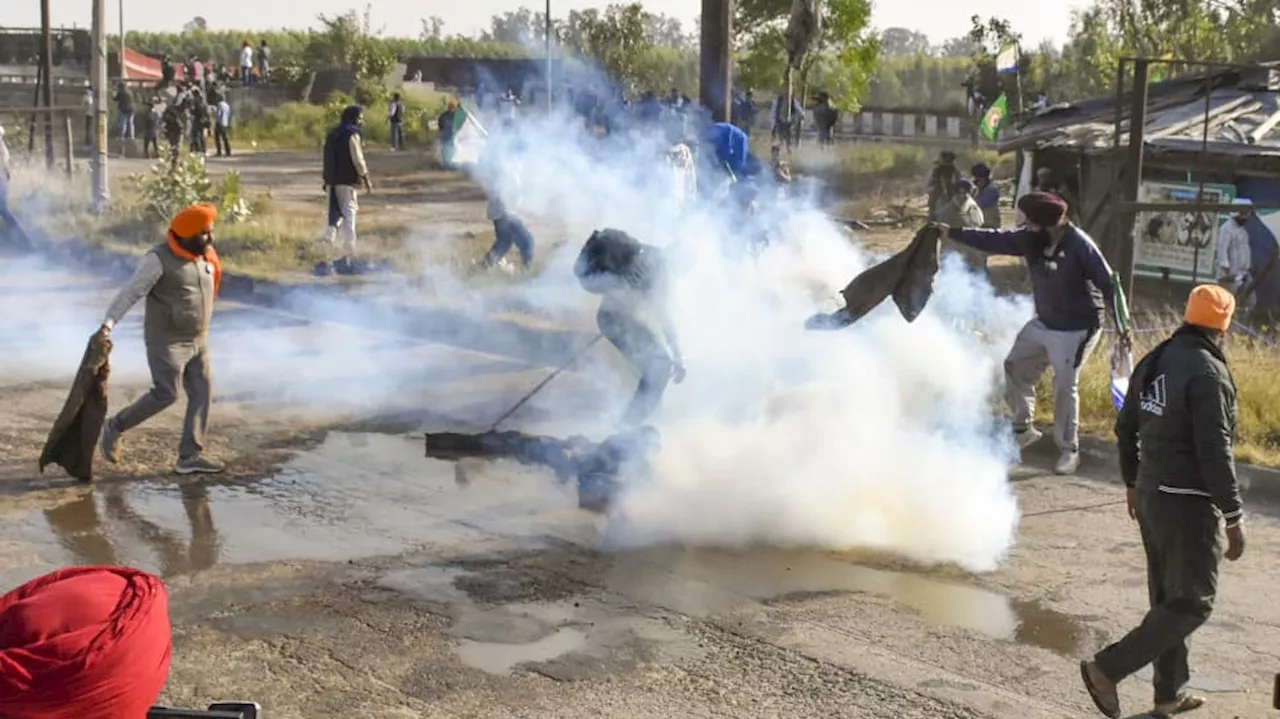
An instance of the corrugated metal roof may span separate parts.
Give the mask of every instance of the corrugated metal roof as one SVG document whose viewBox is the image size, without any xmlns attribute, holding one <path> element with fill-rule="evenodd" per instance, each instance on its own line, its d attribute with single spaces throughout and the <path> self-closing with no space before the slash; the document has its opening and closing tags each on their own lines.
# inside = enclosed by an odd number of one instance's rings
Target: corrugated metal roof
<svg viewBox="0 0 1280 719">
<path fill-rule="evenodd" d="M 1145 142 L 1154 149 L 1198 152 L 1207 126 L 1210 153 L 1244 156 L 1280 155 L 1280 99 L 1276 91 L 1267 89 L 1268 67 L 1243 71 L 1221 71 L 1210 75 L 1208 122 L 1204 122 L 1206 75 L 1153 84 L 1149 87 Z M 1000 141 L 1000 151 L 1026 149 L 1074 148 L 1086 151 L 1109 148 L 1113 145 L 1115 129 L 1115 99 L 1113 95 L 1069 105 L 1055 106 L 1023 122 Z M 1127 144 L 1129 97 L 1125 97 L 1120 144 Z"/>
</svg>

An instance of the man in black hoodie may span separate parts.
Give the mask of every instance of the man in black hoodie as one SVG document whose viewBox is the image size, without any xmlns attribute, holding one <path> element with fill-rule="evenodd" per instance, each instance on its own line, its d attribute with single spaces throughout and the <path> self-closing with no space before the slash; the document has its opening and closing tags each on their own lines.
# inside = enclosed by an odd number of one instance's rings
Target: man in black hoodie
<svg viewBox="0 0 1280 719">
<path fill-rule="evenodd" d="M 323 152 L 323 187 L 328 196 L 328 222 L 325 236 L 326 252 L 331 258 L 340 226 L 343 234 L 343 256 L 334 263 L 328 258 L 317 265 L 315 274 L 326 275 L 335 271 L 341 274 L 355 274 L 356 224 L 358 209 L 358 188 L 373 191 L 362 147 L 363 108 L 357 104 L 344 108 L 340 123 L 327 134 Z"/>
<path fill-rule="evenodd" d="M 1219 285 L 1201 285 L 1192 290 L 1185 312 L 1185 324 L 1137 365 L 1116 425 L 1122 478 L 1126 485 L 1129 515 L 1138 521 L 1147 561 L 1150 610 L 1137 628 L 1080 665 L 1083 681 L 1099 710 L 1109 718 L 1121 716 L 1116 683 L 1151 663 L 1156 703 L 1150 715 L 1165 717 L 1199 708 L 1206 700 L 1185 691 L 1189 678 L 1187 638 L 1210 617 L 1215 598 L 1220 557 L 1219 514 L 1226 524 L 1227 560 L 1239 560 L 1245 546 L 1240 492 L 1233 461 L 1233 440 L 1237 415 L 1236 390 L 1220 343 L 1231 324 L 1235 306 L 1235 296 Z"/>
</svg>

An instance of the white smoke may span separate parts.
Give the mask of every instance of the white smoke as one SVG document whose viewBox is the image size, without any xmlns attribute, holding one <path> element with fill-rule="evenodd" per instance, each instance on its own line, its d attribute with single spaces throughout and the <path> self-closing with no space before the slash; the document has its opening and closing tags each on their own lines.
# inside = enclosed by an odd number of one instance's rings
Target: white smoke
<svg viewBox="0 0 1280 719">
<path fill-rule="evenodd" d="M 714 202 L 682 216 L 674 210 L 663 141 L 639 132 L 597 141 L 563 129 L 574 119 L 530 117 L 515 128 L 494 130 L 491 151 L 518 167 L 528 190 L 521 199 L 527 220 L 557 219 L 569 239 L 541 275 L 518 286 L 530 305 L 579 318 L 598 301 L 572 282 L 569 265 L 590 231 L 606 227 L 627 231 L 642 241 L 669 248 L 678 266 L 674 306 L 688 373 L 686 382 L 668 387 L 658 425 L 664 438 L 652 481 L 626 490 L 613 512 L 606 539 L 614 547 L 667 543 L 726 546 L 768 545 L 884 549 L 924 562 L 953 562 L 972 570 L 992 570 L 1012 543 L 1019 510 L 1007 478 L 1016 451 L 991 414 L 1002 355 L 1029 312 L 1028 304 L 995 298 L 988 284 L 969 275 L 957 261 L 944 262 L 929 309 L 913 325 L 905 322 L 890 301 L 849 330 L 832 333 L 806 332 L 803 320 L 815 311 L 835 309 L 839 289 L 872 261 L 844 231 L 800 201 L 784 208 L 784 239 L 755 258 L 728 256 L 721 249 L 744 242 L 746 231 Z M 619 403 L 635 386 L 630 377 L 617 385 Z"/>
<path fill-rule="evenodd" d="M 788 203 L 778 217 L 782 238 L 756 258 L 722 250 L 743 245 L 746 231 L 715 201 L 679 212 L 665 155 L 671 143 L 651 133 L 620 131 L 605 139 L 587 135 L 567 113 L 545 118 L 535 110 L 509 128 L 486 120 L 496 167 L 521 174 L 520 213 L 536 231 L 541 271 L 496 282 L 466 283 L 441 264 L 396 289 L 420 304 L 451 310 L 454 324 L 434 328 L 433 338 L 447 345 L 482 346 L 490 319 L 503 312 L 524 313 L 590 334 L 599 297 L 583 291 L 572 275 L 572 262 L 591 231 L 610 226 L 669 250 L 675 273 L 673 308 L 688 371 L 687 381 L 669 386 L 657 423 L 663 442 L 653 481 L 630 488 L 621 497 L 606 533 L 610 546 L 627 547 L 665 543 L 729 546 L 765 545 L 884 549 L 923 562 L 953 562 L 973 570 L 993 569 L 1012 543 L 1018 508 L 1006 478 L 1015 453 L 1007 433 L 990 418 L 1001 356 L 1029 311 L 1027 303 L 999 299 L 955 262 L 944 263 L 928 310 L 908 325 L 889 301 L 851 328 L 838 332 L 808 332 L 803 323 L 810 314 L 836 308 L 839 288 L 874 261 L 851 236 L 801 200 Z M 404 393 L 405 385 L 437 370 L 430 352 L 403 366 L 387 366 L 385 352 L 335 325 L 255 333 L 252 343 L 219 346 L 214 354 L 220 391 L 255 392 L 298 404 L 341 404 L 366 411 L 431 396 Z M 64 311 L 63 330 L 41 332 L 37 351 L 25 337 L 23 362 L 73 367 L 104 305 Z M 635 387 L 634 376 L 607 376 L 617 364 L 613 347 L 603 342 L 574 368 L 611 388 L 596 417 L 577 430 L 603 437 Z M 423 330 L 376 313 L 359 300 L 308 299 L 309 312 L 398 331 Z M 600 80 L 580 70 L 577 81 L 606 90 Z M 17 309 L 17 295 L 0 299 L 0 309 Z M 440 231 L 426 226 L 422 244 Z M 487 425 L 490 416 L 464 418 Z"/>
</svg>

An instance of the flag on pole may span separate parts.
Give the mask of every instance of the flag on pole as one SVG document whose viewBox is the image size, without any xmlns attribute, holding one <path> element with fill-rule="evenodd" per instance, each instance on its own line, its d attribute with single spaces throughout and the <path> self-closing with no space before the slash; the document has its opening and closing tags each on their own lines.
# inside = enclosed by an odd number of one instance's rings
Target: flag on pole
<svg viewBox="0 0 1280 719">
<path fill-rule="evenodd" d="M 1110 387 L 1113 404 L 1118 412 L 1123 408 L 1133 369 L 1133 361 L 1130 337 L 1129 316 L 1126 300 L 1120 276 L 1117 272 L 1112 272 L 1114 319 L 1117 333 L 1117 337 L 1111 360 Z"/>
<path fill-rule="evenodd" d="M 1008 103 L 1006 95 L 1002 93 L 989 107 L 981 120 L 980 131 L 989 141 L 994 141 L 1008 114 Z"/>
<path fill-rule="evenodd" d="M 451 145 L 442 147 L 442 158 L 448 167 L 457 164 L 474 164 L 478 161 L 487 136 L 487 132 L 472 113 L 460 104 L 453 116 L 453 136 Z"/>
<path fill-rule="evenodd" d="M 998 74 L 1016 74 L 1018 66 L 1018 47 L 1016 43 L 1011 43 L 1002 47 L 996 57 L 996 68 Z"/>
</svg>

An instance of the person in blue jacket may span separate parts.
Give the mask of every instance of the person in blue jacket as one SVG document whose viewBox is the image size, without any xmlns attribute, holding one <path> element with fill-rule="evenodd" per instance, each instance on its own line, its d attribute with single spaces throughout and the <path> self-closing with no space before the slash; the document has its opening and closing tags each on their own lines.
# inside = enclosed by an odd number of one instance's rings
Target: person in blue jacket
<svg viewBox="0 0 1280 719">
<path fill-rule="evenodd" d="M 937 222 L 951 240 L 986 253 L 1025 258 L 1031 278 L 1035 315 L 1020 331 L 1004 363 L 1008 404 L 1013 414 L 1013 428 L 1018 445 L 1025 448 L 1042 437 L 1034 427 L 1035 385 L 1046 369 L 1052 368 L 1055 438 L 1061 453 L 1054 472 L 1065 475 L 1074 474 L 1079 464 L 1078 425 L 1078 382 L 1081 368 L 1097 344 L 1105 312 L 1110 309 L 1113 317 L 1115 300 L 1112 271 L 1098 246 L 1082 229 L 1067 221 L 1067 204 L 1060 196 L 1047 192 L 1032 192 L 1020 198 L 1017 205 L 1027 219 L 1024 227 L 1005 229 L 949 227 Z"/>
</svg>

